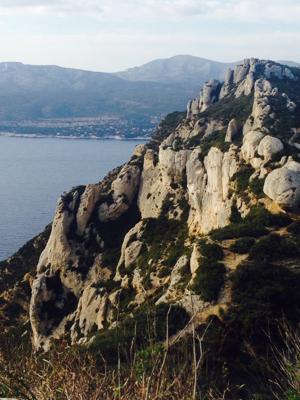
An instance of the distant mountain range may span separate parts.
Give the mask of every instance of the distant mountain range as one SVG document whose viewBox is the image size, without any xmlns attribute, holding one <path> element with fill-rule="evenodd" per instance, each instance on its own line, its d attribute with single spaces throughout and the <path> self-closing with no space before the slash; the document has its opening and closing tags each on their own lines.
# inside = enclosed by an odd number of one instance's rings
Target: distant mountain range
<svg viewBox="0 0 300 400">
<path fill-rule="evenodd" d="M 187 55 L 180 55 L 171 58 L 154 60 L 144 65 L 116 73 L 107 73 L 86 71 L 55 66 L 41 66 L 25 65 L 21 63 L 8 62 L 0 63 L 0 132 L 10 132 L 8 133 L 89 136 L 140 136 L 148 135 L 152 128 L 162 116 L 172 111 L 185 109 L 188 100 L 197 96 L 200 88 L 205 81 L 213 78 L 222 79 L 226 70 L 238 63 L 223 63 Z M 41 128 L 41 119 L 44 123 Z"/>
</svg>

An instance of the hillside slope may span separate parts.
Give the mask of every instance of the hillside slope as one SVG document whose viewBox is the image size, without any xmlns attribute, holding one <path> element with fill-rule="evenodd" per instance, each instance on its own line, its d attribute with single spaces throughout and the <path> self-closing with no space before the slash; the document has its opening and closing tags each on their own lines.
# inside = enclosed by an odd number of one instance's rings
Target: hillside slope
<svg viewBox="0 0 300 400">
<path fill-rule="evenodd" d="M 274 62 L 250 59 L 228 72 L 223 83 L 215 80 L 206 83 L 200 93 L 200 97 L 189 102 L 186 113 L 172 113 L 163 121 L 150 144 L 138 146 L 129 162 L 113 171 L 99 184 L 74 188 L 60 198 L 48 242 L 40 256 L 35 275 L 28 269 L 32 282 L 29 311 L 34 347 L 47 352 L 58 341 L 86 349 L 111 363 L 140 366 L 141 359 L 144 374 L 150 373 L 148 392 L 154 396 L 158 389 L 151 381 L 151 367 L 159 383 L 165 366 L 165 380 L 173 374 L 186 383 L 186 399 L 197 389 L 200 393 L 223 393 L 209 398 L 248 399 L 275 399 L 273 389 L 282 398 L 293 390 L 285 376 L 281 378 L 281 385 L 270 388 L 270 381 L 275 380 L 271 345 L 274 341 L 280 347 L 279 326 L 283 323 L 295 328 L 300 321 L 300 254 L 299 250 L 300 238 L 300 140 L 300 71 Z M 8 305 L 18 303 L 19 292 L 14 292 L 15 281 L 1 294 L 4 326 L 8 333 L 11 329 Z M 158 372 L 150 362 L 162 344 L 168 351 Z M 26 319 L 27 307 L 22 307 L 13 316 L 13 322 Z M 169 387 L 167 393 L 158 398 L 180 398 Z M 10 261 L 1 264 L 1 276 L 9 270 Z M 38 248 L 31 251 L 35 256 L 41 253 Z M 193 368 L 195 356 L 200 365 Z M 142 398 L 137 394 L 123 398 Z M 137 353 L 132 362 L 133 346 Z M 191 379 L 195 375 L 196 387 Z"/>
</svg>

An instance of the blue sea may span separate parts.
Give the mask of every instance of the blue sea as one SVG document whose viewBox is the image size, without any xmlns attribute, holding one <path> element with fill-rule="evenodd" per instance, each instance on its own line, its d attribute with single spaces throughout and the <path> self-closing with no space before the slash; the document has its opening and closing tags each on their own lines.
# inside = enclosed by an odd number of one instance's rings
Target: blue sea
<svg viewBox="0 0 300 400">
<path fill-rule="evenodd" d="M 101 140 L 59 139 L 46 138 L 42 139 L 28 138 L 0 137 L 0 260 L 4 259 L 11 255 L 30 239 L 41 231 L 53 218 L 58 197 L 61 193 L 70 189 L 74 186 L 89 183 L 95 183 L 105 176 L 108 171 L 128 160 L 135 146 L 144 142 L 140 141 Z"/>
</svg>

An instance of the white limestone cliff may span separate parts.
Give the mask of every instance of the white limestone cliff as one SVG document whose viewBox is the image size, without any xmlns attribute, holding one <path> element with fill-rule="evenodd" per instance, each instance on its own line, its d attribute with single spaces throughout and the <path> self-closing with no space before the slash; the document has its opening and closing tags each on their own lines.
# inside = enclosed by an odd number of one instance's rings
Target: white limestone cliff
<svg viewBox="0 0 300 400">
<path fill-rule="evenodd" d="M 292 127 L 291 132 L 275 132 L 276 122 L 280 116 L 276 115 L 275 101 L 285 102 L 289 118 L 298 111 L 296 102 L 276 87 L 276 80 L 298 80 L 297 76 L 288 68 L 272 62 L 249 59 L 233 71 L 229 70 L 222 85 L 217 81 L 209 81 L 201 90 L 199 98 L 188 103 L 187 116 L 158 143 L 137 147 L 130 161 L 99 184 L 74 189 L 59 200 L 48 243 L 40 258 L 32 291 L 30 315 L 36 348 L 49 348 L 52 338 L 59 338 L 70 331 L 72 342 L 86 343 L 95 331 L 116 323 L 115 315 L 120 297 L 125 290 L 135 290 L 135 296 L 130 302 L 137 305 L 142 303 L 158 289 L 167 288 L 159 297 L 159 301 L 181 301 L 183 296 L 179 289 L 181 276 L 187 267 L 195 274 L 199 266 L 199 253 L 193 238 L 208 234 L 212 230 L 224 227 L 230 223 L 234 206 L 243 218 L 257 200 L 247 187 L 244 194 L 237 191 L 237 175 L 244 167 L 250 171 L 251 180 L 255 178 L 265 179 L 263 192 L 277 207 L 300 207 L 300 164 L 289 155 L 290 146 L 298 150 L 297 137 L 300 126 Z M 150 260 L 143 264 L 149 246 L 144 236 L 147 222 L 155 220 L 160 223 L 162 217 L 186 226 L 184 245 L 192 247 L 191 255 L 181 254 L 171 267 L 168 276 L 159 277 L 157 269 L 165 267 L 164 250 L 155 263 Z M 217 108 L 219 101 L 221 110 L 215 115 L 210 111 Z M 114 265 L 106 266 L 107 258 Z M 147 269 L 147 289 L 144 280 Z M 234 107 L 240 107 L 238 116 Z M 233 109 L 228 106 L 232 101 Z"/>
</svg>

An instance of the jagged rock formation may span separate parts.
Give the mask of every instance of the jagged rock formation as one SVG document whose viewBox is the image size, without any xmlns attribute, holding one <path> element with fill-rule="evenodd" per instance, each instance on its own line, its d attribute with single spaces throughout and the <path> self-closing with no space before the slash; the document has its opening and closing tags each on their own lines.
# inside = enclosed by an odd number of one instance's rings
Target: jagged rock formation
<svg viewBox="0 0 300 400">
<path fill-rule="evenodd" d="M 203 87 L 199 98 L 189 103 L 186 116 L 171 115 L 168 126 L 163 122 L 153 141 L 144 146 L 139 146 L 128 163 L 112 172 L 99 184 L 76 188 L 60 197 L 49 240 L 40 258 L 32 290 L 30 316 L 36 348 L 48 349 L 52 339 L 70 335 L 72 343 L 91 343 L 98 330 L 115 326 L 122 317 L 127 315 L 144 303 L 159 304 L 163 302 L 176 302 L 191 313 L 197 311 L 202 318 L 218 311 L 212 302 L 217 301 L 219 305 L 227 305 L 231 298 L 227 286 L 218 295 L 208 298 L 196 289 L 197 274 L 202 268 L 199 260 L 203 255 L 199 246 L 199 237 L 206 237 L 211 231 L 225 227 L 237 219 L 241 221 L 250 214 L 253 207 L 259 205 L 272 211 L 300 207 L 300 171 L 298 138 L 300 123 L 300 74 L 298 70 L 269 61 L 250 59 L 227 73 L 224 83 L 210 81 Z M 236 262 L 229 262 L 219 270 L 220 276 L 227 275 L 236 267 Z"/>
</svg>

